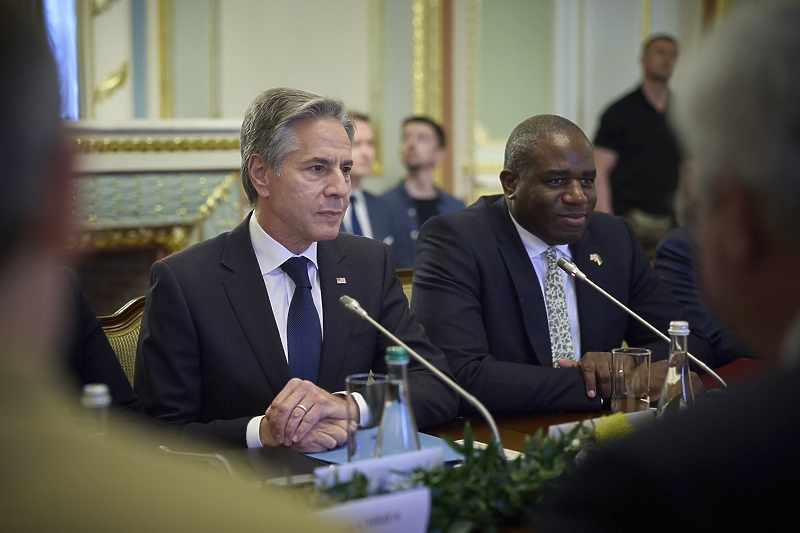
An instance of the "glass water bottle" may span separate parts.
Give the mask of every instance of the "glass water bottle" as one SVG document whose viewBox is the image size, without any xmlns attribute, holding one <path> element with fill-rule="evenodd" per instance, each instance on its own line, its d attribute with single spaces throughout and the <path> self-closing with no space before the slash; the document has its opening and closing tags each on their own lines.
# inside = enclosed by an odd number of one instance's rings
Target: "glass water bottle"
<svg viewBox="0 0 800 533">
<path fill-rule="evenodd" d="M 420 449 L 417 428 L 410 400 L 407 371 L 409 360 L 409 355 L 406 349 L 399 346 L 392 346 L 386 349 L 385 360 L 387 367 L 388 383 L 382 416 L 378 432 L 375 450 L 375 456 L 380 457 L 398 453 L 416 450 Z"/>
<path fill-rule="evenodd" d="M 694 395 L 692 387 L 687 350 L 687 340 L 689 332 L 688 321 L 672 321 L 669 326 L 670 346 L 667 374 L 658 400 L 658 413 L 662 413 L 665 408 L 673 402 L 677 403 L 679 408 L 684 408 L 694 403 Z"/>
</svg>

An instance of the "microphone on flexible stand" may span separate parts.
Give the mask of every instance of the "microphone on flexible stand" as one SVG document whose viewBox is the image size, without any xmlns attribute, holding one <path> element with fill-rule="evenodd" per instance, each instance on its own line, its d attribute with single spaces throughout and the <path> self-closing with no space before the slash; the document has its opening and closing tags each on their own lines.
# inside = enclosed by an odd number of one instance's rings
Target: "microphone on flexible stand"
<svg viewBox="0 0 800 533">
<path fill-rule="evenodd" d="M 346 295 L 342 295 L 339 300 L 343 306 L 361 318 L 367 321 L 397 344 L 406 349 L 412 357 L 430 371 L 478 410 L 488 424 L 498 445 L 499 456 L 505 461 L 506 457 L 504 451 L 497 426 L 492 416 L 486 407 L 476 398 L 461 387 L 424 358 L 376 321 L 361 307 L 358 301 Z"/>
<path fill-rule="evenodd" d="M 630 309 L 593 282 L 573 263 L 562 257 L 558 259 L 557 263 L 559 267 L 568 274 L 577 279 L 587 283 L 613 302 L 646 327 L 665 340 L 669 342 L 669 338 Z M 727 390 L 727 385 L 725 381 L 709 367 L 703 362 L 691 354 L 687 352 L 688 357 L 716 380 Z"/>
</svg>

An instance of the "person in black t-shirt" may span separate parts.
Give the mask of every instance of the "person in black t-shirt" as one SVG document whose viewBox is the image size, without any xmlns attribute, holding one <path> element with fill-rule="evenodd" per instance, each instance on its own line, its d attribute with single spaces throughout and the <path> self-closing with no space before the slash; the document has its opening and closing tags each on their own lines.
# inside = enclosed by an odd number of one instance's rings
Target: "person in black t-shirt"
<svg viewBox="0 0 800 533">
<path fill-rule="evenodd" d="M 660 239 L 675 225 L 673 200 L 678 183 L 681 160 L 678 144 L 667 119 L 670 96 L 668 83 L 674 69 L 678 54 L 678 45 L 673 37 L 665 35 L 657 35 L 650 38 L 644 46 L 641 58 L 643 78 L 640 86 L 613 104 L 603 113 L 594 142 L 597 177 L 596 184 L 598 196 L 597 210 L 624 216 L 631 222 L 643 246 L 651 251 Z"/>
</svg>

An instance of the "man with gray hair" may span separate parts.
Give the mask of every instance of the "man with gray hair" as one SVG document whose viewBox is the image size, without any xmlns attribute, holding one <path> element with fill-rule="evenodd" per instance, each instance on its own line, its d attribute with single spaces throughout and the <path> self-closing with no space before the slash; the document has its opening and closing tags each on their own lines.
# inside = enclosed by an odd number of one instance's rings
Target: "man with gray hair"
<svg viewBox="0 0 800 533">
<path fill-rule="evenodd" d="M 302 452 L 322 451 L 343 444 L 346 438 L 345 398 L 331 393 L 344 390 L 346 375 L 371 371 L 385 372 L 384 351 L 391 343 L 374 328 L 345 310 L 338 301 L 342 295 L 353 296 L 370 315 L 446 373 L 448 368 L 442 353 L 430 343 L 410 312 L 387 244 L 338 232 L 348 204 L 353 126 L 341 101 L 293 89 L 277 88 L 261 93 L 247 109 L 241 130 L 242 184 L 253 211 L 235 229 L 159 261 L 152 268 L 137 355 L 135 389 L 147 413 L 189 433 L 212 437 L 242 446 L 290 446 Z M 413 407 L 419 427 L 446 422 L 455 416 L 458 398 L 431 373 L 413 362 L 409 374 Z M 361 423 L 368 421 L 366 410 L 361 409 Z"/>
<path fill-rule="evenodd" d="M 800 460 L 796 448 L 800 435 L 800 415 L 797 410 L 797 384 L 800 379 L 800 282 L 795 274 L 800 269 L 800 102 L 800 5 L 796 3 L 761 5 L 734 12 L 717 27 L 693 62 L 679 107 L 679 128 L 697 167 L 692 177 L 689 225 L 696 237 L 699 277 L 713 309 L 755 353 L 776 363 L 774 374 L 731 392 L 717 402 L 699 405 L 619 443 L 597 451 L 555 497 L 541 531 L 618 531 L 633 528 L 649 531 L 761 531 L 790 529 L 800 521 Z"/>
<path fill-rule="evenodd" d="M 589 286 L 579 284 L 556 266 L 559 257 L 574 262 L 587 276 L 660 330 L 666 331 L 671 320 L 685 320 L 686 311 L 654 273 L 629 224 L 621 218 L 594 212 L 596 194 L 594 185 L 596 173 L 591 144 L 577 125 L 557 115 L 538 115 L 525 120 L 512 131 L 506 146 L 504 168 L 500 174 L 504 195 L 484 196 L 468 208 L 431 219 L 420 231 L 415 262 L 412 305 L 431 340 L 442 349 L 461 385 L 481 400 L 494 412 L 592 411 L 601 409 L 601 398 L 610 398 L 610 352 L 624 343 L 651 349 L 655 360 L 651 390 L 657 395 L 665 372 L 668 344 Z M 694 355 L 710 361 L 709 346 L 703 337 L 692 333 L 689 343 Z"/>
</svg>

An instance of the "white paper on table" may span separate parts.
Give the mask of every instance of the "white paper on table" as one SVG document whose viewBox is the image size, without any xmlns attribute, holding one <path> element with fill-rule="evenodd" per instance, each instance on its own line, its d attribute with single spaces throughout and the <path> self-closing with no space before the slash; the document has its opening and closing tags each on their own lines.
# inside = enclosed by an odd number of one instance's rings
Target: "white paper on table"
<svg viewBox="0 0 800 533">
<path fill-rule="evenodd" d="M 394 493 L 370 497 L 341 504 L 315 513 L 319 517 L 334 520 L 351 531 L 367 533 L 423 533 L 427 530 L 431 508 L 430 492 L 427 487 L 419 487 Z"/>
<path fill-rule="evenodd" d="M 651 424 L 655 419 L 656 411 L 654 408 L 643 411 L 628 413 L 625 416 L 626 421 L 636 429 Z M 567 433 L 582 422 L 589 425 L 594 429 L 597 418 L 588 420 L 554 425 L 549 426 L 548 436 L 552 438 L 557 438 L 561 435 Z"/>
</svg>

